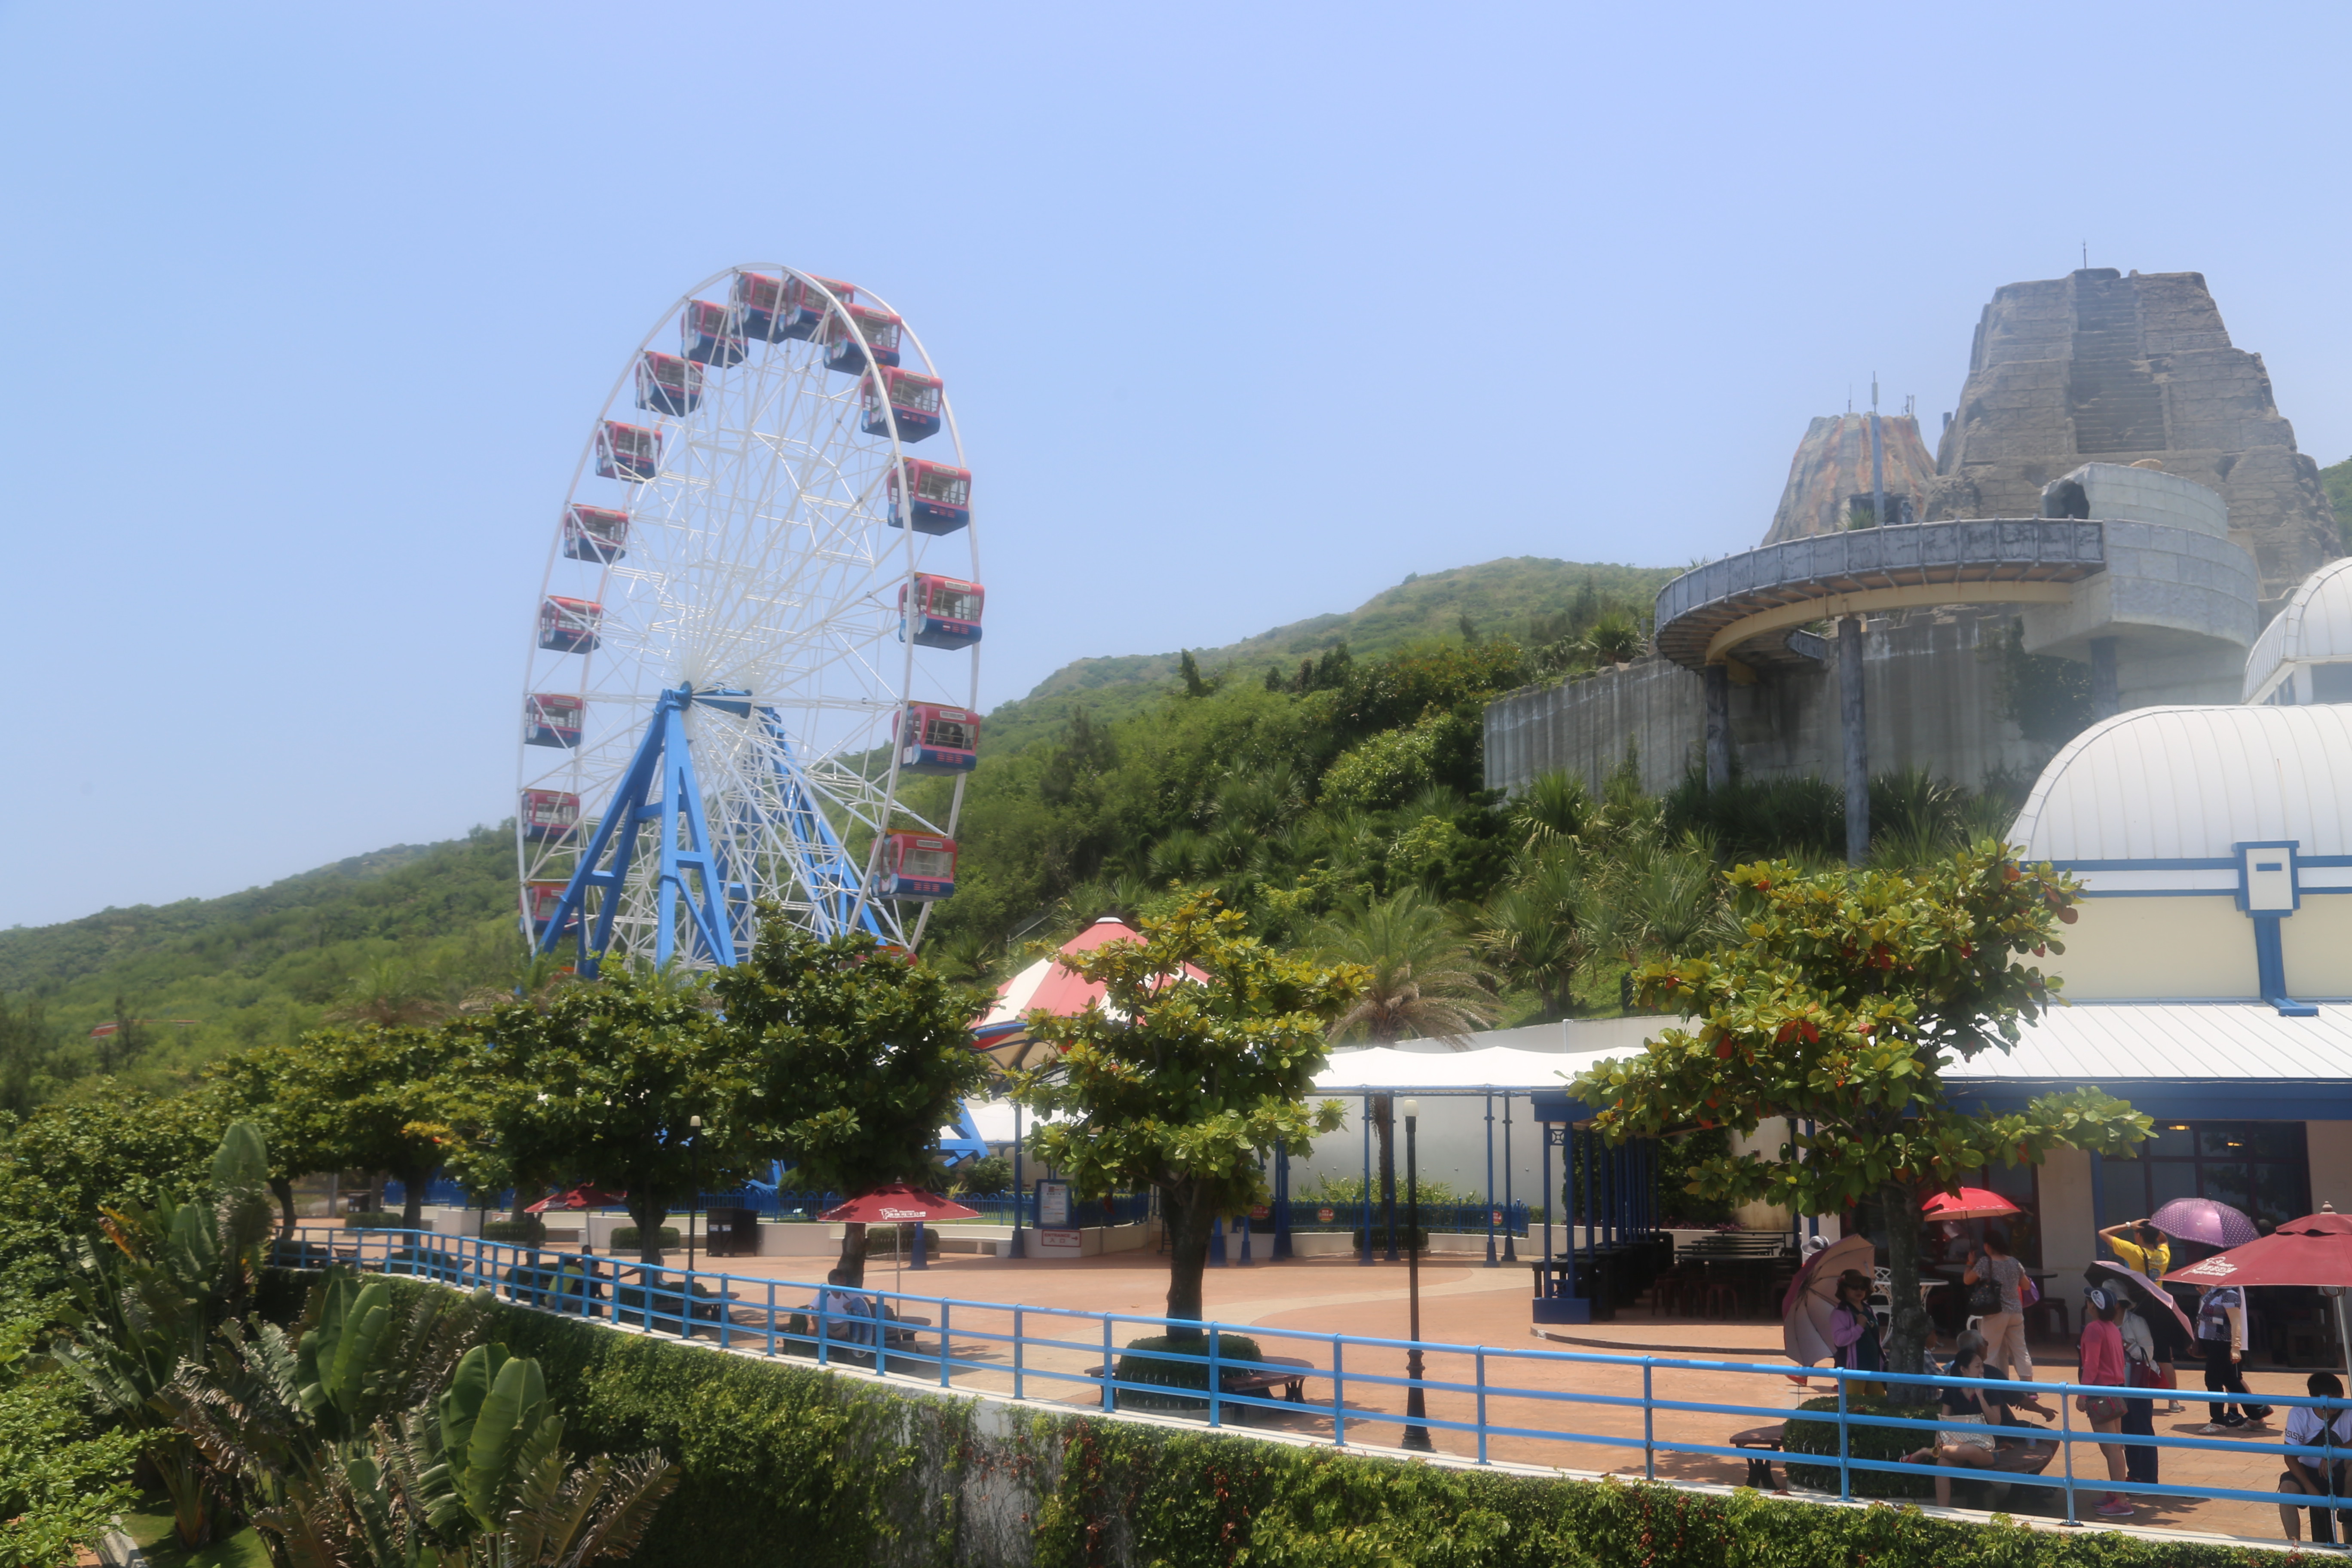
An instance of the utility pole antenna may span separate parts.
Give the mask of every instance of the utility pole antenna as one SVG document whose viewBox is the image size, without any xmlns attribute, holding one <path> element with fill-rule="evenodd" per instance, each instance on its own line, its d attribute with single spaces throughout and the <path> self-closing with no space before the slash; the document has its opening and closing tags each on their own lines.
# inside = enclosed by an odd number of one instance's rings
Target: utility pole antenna
<svg viewBox="0 0 2352 1568">
<path fill-rule="evenodd" d="M 2085 238 L 2082 243 L 2083 268 L 2087 271 L 2087 241 Z"/>
</svg>

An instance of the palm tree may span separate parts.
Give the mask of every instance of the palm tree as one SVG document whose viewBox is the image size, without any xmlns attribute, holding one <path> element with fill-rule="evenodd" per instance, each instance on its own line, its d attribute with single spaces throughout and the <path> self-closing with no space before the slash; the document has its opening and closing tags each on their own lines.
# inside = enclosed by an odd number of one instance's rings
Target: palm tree
<svg viewBox="0 0 2352 1568">
<path fill-rule="evenodd" d="M 1580 840 L 1592 819 L 1595 807 L 1583 780 L 1559 769 L 1538 774 L 1512 804 L 1511 818 L 1514 828 L 1522 836 L 1525 848 L 1537 852 L 1557 844 Z"/>
<path fill-rule="evenodd" d="M 1465 943 L 1452 931 L 1444 908 L 1410 886 L 1380 901 L 1349 900 L 1320 929 L 1318 945 L 1323 960 L 1360 964 L 1369 975 L 1359 1002 L 1333 1024 L 1329 1037 L 1338 1040 L 1361 1036 L 1382 1047 L 1412 1037 L 1441 1039 L 1456 1049 L 1467 1048 L 1467 1034 L 1494 1021 L 1498 1012 Z M 1393 1235 L 1394 1176 L 1391 1096 L 1371 1096 L 1370 1110 L 1378 1139 L 1385 1225 Z"/>
<path fill-rule="evenodd" d="M 342 1002 L 325 1016 L 330 1023 L 373 1024 L 386 1027 L 439 1023 L 449 1011 L 405 961 L 389 955 L 368 962 L 347 985 Z"/>
<path fill-rule="evenodd" d="M 1596 944 L 1614 948 L 1630 963 L 1645 954 L 1677 957 L 1700 945 L 1715 928 L 1722 891 L 1712 858 L 1700 842 L 1685 841 L 1680 847 L 1636 843 L 1605 879 L 1592 924 Z"/>
<path fill-rule="evenodd" d="M 1537 858 L 1524 874 L 1495 894 L 1486 903 L 1475 940 L 1479 950 L 1511 979 L 1534 986 L 1546 1018 L 1564 1016 L 1570 1008 L 1575 971 L 1589 949 L 1591 887 L 1582 858 L 1569 845 Z"/>
</svg>

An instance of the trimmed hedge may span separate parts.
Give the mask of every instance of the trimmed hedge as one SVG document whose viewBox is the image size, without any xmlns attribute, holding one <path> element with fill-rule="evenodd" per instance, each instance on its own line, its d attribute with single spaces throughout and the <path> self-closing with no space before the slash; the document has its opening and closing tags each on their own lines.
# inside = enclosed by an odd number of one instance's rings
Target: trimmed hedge
<svg viewBox="0 0 2352 1568">
<path fill-rule="evenodd" d="M 971 1402 L 606 1328 L 501 1306 L 492 1331 L 518 1353 L 537 1356 L 567 1423 L 566 1446 L 577 1453 L 660 1448 L 684 1474 L 635 1557 L 633 1568 L 711 1568 L 715 1564 L 946 1568 L 953 1563 L 1028 1562 L 1039 1568 L 1208 1568 L 1241 1563 L 1299 1568 L 2278 1568 L 2297 1559 L 2262 1550 L 2145 1541 L 2105 1531 L 2057 1531 L 1940 1521 L 1884 1504 L 1857 1508 L 1773 1499 L 1745 1489 L 1720 1496 L 1622 1481 L 1580 1482 L 1450 1468 L 1087 1416 L 1013 1412 L 979 1430 Z M 394 1292 L 436 1288 L 396 1279 Z"/>
<path fill-rule="evenodd" d="M 532 1218 L 522 1221 L 506 1220 L 486 1222 L 482 1227 L 482 1240 L 531 1245 L 544 1243 L 547 1228 L 542 1221 Z"/>
<path fill-rule="evenodd" d="M 347 1215 L 344 1218 L 344 1226 L 348 1229 L 376 1228 L 401 1228 L 404 1224 L 404 1215 L 395 1211 L 361 1211 Z"/>
<path fill-rule="evenodd" d="M 1116 1382 L 1204 1392 L 1208 1386 L 1208 1366 L 1205 1360 L 1171 1360 L 1161 1353 L 1206 1358 L 1209 1336 L 1201 1333 L 1182 1340 L 1169 1335 L 1149 1336 L 1129 1341 L 1114 1366 Z M 1122 1388 L 1117 1394 L 1120 1408 L 1157 1412 L 1206 1411 L 1206 1398 L 1181 1398 L 1139 1394 Z M 1223 1361 L 1257 1362 L 1264 1354 L 1257 1342 L 1248 1337 L 1220 1332 L 1216 1334 L 1217 1353 Z"/>
<path fill-rule="evenodd" d="M 607 1250 L 617 1253 L 637 1249 L 640 1242 L 640 1226 L 623 1226 L 615 1229 L 611 1235 Z M 665 1249 L 677 1248 L 683 1246 L 680 1229 L 666 1226 L 660 1230 L 660 1245 Z"/>
<path fill-rule="evenodd" d="M 1835 1457 L 1840 1437 L 1835 1423 L 1790 1420 L 1783 1435 L 1783 1452 L 1791 1458 L 1786 1467 L 1790 1486 L 1838 1493 L 1840 1474 L 1834 1466 L 1798 1465 L 1792 1457 L 1801 1454 Z M 1935 1434 L 1918 1429 L 1849 1425 L 1847 1452 L 1850 1458 L 1896 1462 L 1933 1443 Z M 1930 1476 L 1864 1469 L 1850 1470 L 1849 1495 L 1859 1498 L 1925 1499 L 1933 1495 L 1933 1479 Z M 1849 1400 L 1848 1414 L 1923 1420 L 1936 1419 L 1937 1406 Z M 1801 1402 L 1796 1410 L 1835 1413 L 1839 1401 L 1832 1395 Z"/>
</svg>

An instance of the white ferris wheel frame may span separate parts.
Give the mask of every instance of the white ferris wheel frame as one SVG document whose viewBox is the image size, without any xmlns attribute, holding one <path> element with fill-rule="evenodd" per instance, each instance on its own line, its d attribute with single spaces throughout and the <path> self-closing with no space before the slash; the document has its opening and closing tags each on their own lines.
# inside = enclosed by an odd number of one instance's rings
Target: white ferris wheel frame
<svg viewBox="0 0 2352 1568">
<path fill-rule="evenodd" d="M 937 536 L 904 525 L 889 539 L 888 477 L 912 502 L 908 446 L 887 393 L 877 399 L 887 435 L 864 433 L 859 387 L 880 370 L 863 324 L 823 279 L 781 263 L 742 263 L 703 279 L 669 305 L 631 351 L 591 425 L 555 521 L 539 595 L 532 603 L 523 693 L 577 694 L 583 701 L 580 744 L 551 751 L 519 737 L 516 842 L 522 930 L 534 940 L 531 883 L 569 879 L 595 814 L 605 811 L 663 692 L 685 685 L 706 696 L 745 696 L 730 720 L 724 703 L 696 702 L 688 712 L 695 761 L 715 837 L 759 842 L 730 862 L 730 878 L 751 900 L 772 897 L 812 930 L 865 927 L 913 947 L 931 910 L 923 900 L 909 931 L 903 911 L 871 894 L 891 830 L 954 836 L 969 775 L 953 779 L 944 824 L 924 819 L 900 800 L 904 748 L 890 740 L 908 702 L 929 700 L 977 710 L 980 648 L 936 650 L 940 661 L 965 660 L 961 680 L 943 679 L 948 665 L 919 661 L 898 601 L 918 573 L 980 581 L 976 523 Z M 746 336 L 737 364 L 705 363 L 699 406 L 676 415 L 637 405 L 633 388 L 645 356 L 710 290 L 749 272 L 777 279 L 780 295 L 797 280 L 824 305 L 808 338 L 776 342 Z M 816 888 L 775 885 L 805 859 L 775 845 L 778 788 L 790 789 L 787 756 L 815 799 L 838 849 L 861 829 L 871 836 L 846 921 Z M 788 639 L 801 686 L 745 691 L 734 674 L 778 653 L 779 638 L 753 604 L 786 605 L 795 587 L 830 576 L 865 590 L 837 597 L 814 624 L 803 616 Z M 763 562 L 787 559 L 796 569 L 783 577 L 731 573 L 737 591 L 726 605 L 694 602 L 732 562 L 676 563 L 679 536 L 722 539 L 738 526 L 768 534 Z M 636 855 L 613 927 L 612 955 L 648 960 L 655 910 L 678 891 L 654 884 L 653 858 Z M 607 422 L 652 427 L 664 438 L 656 474 L 648 479 L 602 479 L 593 469 L 599 438 Z M 599 646 L 584 653 L 555 653 L 539 647 L 539 613 L 549 596 L 590 599 L 605 605 Z M 579 561 L 564 553 L 564 522 L 574 505 L 604 505 L 629 514 L 629 532 L 619 560 Z M 951 448 L 930 458 L 970 470 L 945 380 L 916 331 L 900 318 L 901 367 L 940 381 L 940 426 Z M 567 839 L 532 839 L 525 791 L 551 788 L 578 796 L 580 817 Z M 673 469 L 673 460 L 718 451 L 731 437 L 739 486 L 722 497 L 709 478 Z M 847 730 L 792 738 L 806 755 L 778 747 L 770 721 L 829 713 L 854 716 Z M 855 338 L 865 372 L 831 370 L 824 363 L 826 337 L 836 321 Z M 748 506 L 740 479 L 754 463 L 772 485 Z M 666 643 L 641 617 L 650 605 L 673 612 Z M 822 493 L 854 464 L 864 483 L 852 493 Z M 820 551 L 819 512 L 835 514 L 834 552 Z M 847 668 L 856 694 L 824 689 L 824 676 Z M 858 286 L 853 302 L 896 314 L 887 300 Z M 830 444 L 793 443 L 803 426 Z M 646 496 L 665 497 L 658 512 L 640 513 Z M 722 412 L 740 407 L 740 428 L 725 426 Z M 854 752 L 848 747 L 859 717 L 865 731 Z M 680 631 L 700 611 L 699 636 Z M 634 679 L 608 673 L 634 662 Z M 671 552 L 646 559 L 656 541 Z M 716 529 L 703 521 L 723 506 Z"/>
</svg>

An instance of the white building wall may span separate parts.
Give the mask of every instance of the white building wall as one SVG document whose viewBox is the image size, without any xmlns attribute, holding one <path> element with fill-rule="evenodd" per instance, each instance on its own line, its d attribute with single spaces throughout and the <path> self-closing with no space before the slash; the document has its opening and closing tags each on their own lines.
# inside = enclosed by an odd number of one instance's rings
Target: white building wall
<svg viewBox="0 0 2352 1568">
<path fill-rule="evenodd" d="M 2335 1121 L 2306 1121 L 2306 1138 L 2310 1176 L 2310 1197 L 2315 1211 L 2319 1205 L 2332 1203 L 2338 1212 L 2352 1212 L 2352 1122 Z"/>
</svg>

